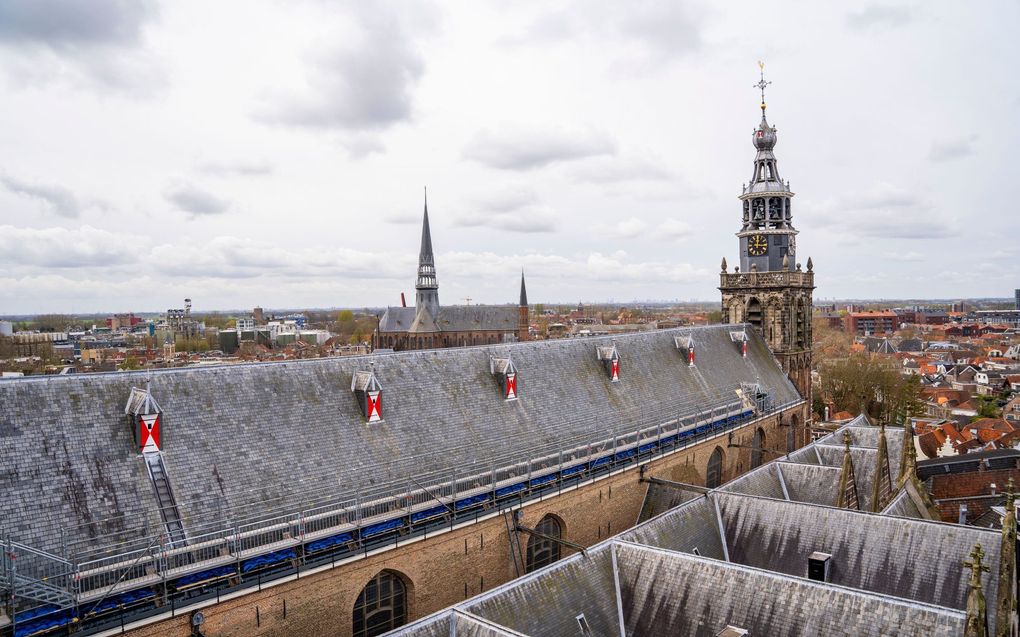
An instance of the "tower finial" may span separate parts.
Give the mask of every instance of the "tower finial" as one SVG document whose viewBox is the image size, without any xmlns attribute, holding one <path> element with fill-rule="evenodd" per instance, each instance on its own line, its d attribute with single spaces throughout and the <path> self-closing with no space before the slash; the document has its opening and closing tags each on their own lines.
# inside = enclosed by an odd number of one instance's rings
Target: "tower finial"
<svg viewBox="0 0 1020 637">
<path fill-rule="evenodd" d="M 764 78 L 764 62 L 759 60 L 758 63 L 760 71 L 760 81 L 753 86 L 760 89 L 761 95 L 761 108 L 764 114 L 766 106 L 764 95 L 764 91 L 767 86 L 771 84 L 771 81 L 766 81 Z"/>
</svg>

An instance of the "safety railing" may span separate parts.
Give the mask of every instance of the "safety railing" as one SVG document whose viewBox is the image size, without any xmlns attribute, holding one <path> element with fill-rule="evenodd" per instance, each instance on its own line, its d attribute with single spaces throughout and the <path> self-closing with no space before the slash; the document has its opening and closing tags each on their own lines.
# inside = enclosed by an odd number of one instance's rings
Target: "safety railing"
<svg viewBox="0 0 1020 637">
<path fill-rule="evenodd" d="M 253 519 L 224 527 L 190 530 L 188 546 L 170 547 L 164 534 L 129 543 L 132 548 L 124 551 L 125 543 L 104 548 L 107 554 L 74 563 L 18 544 L 17 557 L 25 556 L 26 574 L 64 586 L 78 600 L 99 600 L 143 586 L 166 589 L 167 581 L 220 564 L 237 562 L 286 546 L 302 544 L 310 533 L 318 537 L 349 532 L 351 542 L 364 548 L 379 541 L 356 537 L 355 531 L 368 524 L 404 516 L 414 522 L 414 513 L 445 509 L 444 518 L 453 520 L 471 508 L 475 517 L 481 508 L 472 503 L 460 506 L 478 494 L 491 494 L 510 485 L 526 485 L 513 491 L 516 498 L 526 498 L 535 484 L 534 494 L 542 494 L 559 484 L 560 489 L 571 479 L 601 475 L 645 458 L 643 448 L 672 438 L 668 451 L 665 444 L 656 451 L 664 454 L 785 410 L 802 402 L 796 399 L 762 413 L 739 400 L 704 411 L 679 416 L 671 421 L 592 442 L 566 445 L 561 451 L 465 475 L 453 467 L 435 475 L 404 479 L 402 493 L 385 493 L 386 484 L 366 494 L 356 493 L 354 498 L 333 495 L 321 504 L 300 511 Z M 708 425 L 713 427 L 681 444 L 678 434 Z M 41 560 L 37 565 L 32 556 Z"/>
</svg>

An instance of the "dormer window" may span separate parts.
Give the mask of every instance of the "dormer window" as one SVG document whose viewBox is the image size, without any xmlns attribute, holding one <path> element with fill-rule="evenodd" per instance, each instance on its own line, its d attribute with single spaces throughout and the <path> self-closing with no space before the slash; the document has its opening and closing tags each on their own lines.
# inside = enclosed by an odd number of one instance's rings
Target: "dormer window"
<svg viewBox="0 0 1020 637">
<path fill-rule="evenodd" d="M 381 385 L 372 370 L 366 371 L 356 371 L 352 379 L 352 391 L 357 398 L 362 415 L 369 424 L 383 421 L 381 409 Z"/>
<path fill-rule="evenodd" d="M 611 382 L 619 382 L 619 368 L 620 362 L 618 353 L 615 343 L 609 346 L 600 346 L 596 347 L 597 360 L 601 361 Z"/>
<path fill-rule="evenodd" d="M 152 396 L 148 381 L 145 388 L 132 388 L 125 407 L 125 414 L 131 416 L 134 424 L 135 437 L 142 454 L 155 453 L 161 452 L 161 409 Z"/>
<path fill-rule="evenodd" d="M 747 358 L 748 337 L 746 331 L 741 331 L 739 332 L 730 332 L 730 336 L 732 341 L 737 344 L 742 357 Z"/>
<path fill-rule="evenodd" d="M 685 355 L 688 361 L 688 365 L 693 367 L 695 364 L 695 345 L 692 336 L 688 335 L 689 336 L 675 336 L 674 341 L 677 348 L 680 351 Z"/>
<path fill-rule="evenodd" d="M 517 370 L 509 355 L 505 358 L 498 358 L 494 357 L 490 358 L 490 371 L 495 377 L 500 388 L 504 399 L 509 401 L 518 399 L 517 378 Z"/>
</svg>

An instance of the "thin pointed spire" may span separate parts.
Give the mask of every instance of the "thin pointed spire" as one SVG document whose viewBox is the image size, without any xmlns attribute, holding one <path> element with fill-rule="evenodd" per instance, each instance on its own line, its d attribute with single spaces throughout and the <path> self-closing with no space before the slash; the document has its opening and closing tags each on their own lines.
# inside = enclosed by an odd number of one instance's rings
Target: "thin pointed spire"
<svg viewBox="0 0 1020 637">
<path fill-rule="evenodd" d="M 519 307 L 528 307 L 527 293 L 526 289 L 525 280 L 524 270 L 522 267 L 521 277 L 520 294 Z"/>
<path fill-rule="evenodd" d="M 885 434 L 885 421 L 881 420 L 878 445 L 876 478 L 873 489 L 872 506 L 872 512 L 881 512 L 892 497 L 891 473 L 889 464 L 887 440 Z"/>
<path fill-rule="evenodd" d="M 434 265 L 434 259 L 431 236 L 428 212 L 427 203 L 427 187 L 425 193 L 423 220 L 420 254 L 419 259 L 419 265 L 425 264 Z"/>
<path fill-rule="evenodd" d="M 969 591 L 966 607 L 966 614 L 965 637 L 987 637 L 987 613 L 986 602 L 981 581 L 982 573 L 989 572 L 989 567 L 983 563 L 985 553 L 980 544 L 976 544 L 970 554 L 970 559 L 963 562 L 963 566 L 970 570 Z"/>
<path fill-rule="evenodd" d="M 426 188 L 423 216 L 421 243 L 419 258 L 418 274 L 416 284 L 416 307 L 419 312 L 427 310 L 433 319 L 439 314 L 438 283 L 432 244 L 427 204 L 427 190 Z"/>
<path fill-rule="evenodd" d="M 1010 633 L 1011 619 L 1015 602 L 1014 582 L 1016 569 L 1016 530 L 1017 524 L 1015 512 L 1015 489 L 1013 478 L 1009 477 L 1006 488 L 1005 515 L 1003 520 L 1000 550 L 1000 561 L 998 571 L 998 585 L 996 605 L 996 637 L 1008 637 Z"/>
<path fill-rule="evenodd" d="M 859 510 L 859 500 L 854 472 L 851 449 L 851 436 L 849 430 L 845 428 L 843 437 L 845 447 L 843 464 L 841 474 L 836 506 L 840 508 L 846 508 L 855 510 Z"/>
<path fill-rule="evenodd" d="M 914 443 L 914 433 L 909 417 L 904 417 L 902 410 L 897 413 L 897 419 L 902 419 L 903 433 L 903 439 L 901 455 L 901 463 L 899 481 L 901 486 L 906 481 L 910 479 L 916 473 L 916 451 Z"/>
</svg>

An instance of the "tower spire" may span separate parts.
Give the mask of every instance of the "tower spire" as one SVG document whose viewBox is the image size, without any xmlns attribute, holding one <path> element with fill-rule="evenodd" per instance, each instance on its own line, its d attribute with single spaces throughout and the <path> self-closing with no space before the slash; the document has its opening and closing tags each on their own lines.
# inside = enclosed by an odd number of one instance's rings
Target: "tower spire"
<svg viewBox="0 0 1020 637">
<path fill-rule="evenodd" d="M 431 313 L 433 318 L 437 316 L 439 307 L 438 296 L 438 286 L 431 235 L 427 203 L 427 188 L 425 194 L 421 243 L 416 287 L 416 307 L 420 310 L 426 307 Z"/>
<path fill-rule="evenodd" d="M 524 307 L 528 306 L 527 293 L 526 289 L 524 271 L 522 267 L 519 306 Z"/>
<path fill-rule="evenodd" d="M 764 62 L 759 60 L 758 64 L 760 71 L 760 81 L 752 86 L 761 90 L 761 102 L 760 107 L 763 113 L 763 119 L 766 108 L 766 104 L 764 96 L 764 91 L 767 86 L 771 84 L 771 81 L 766 81 L 764 78 Z"/>
</svg>

